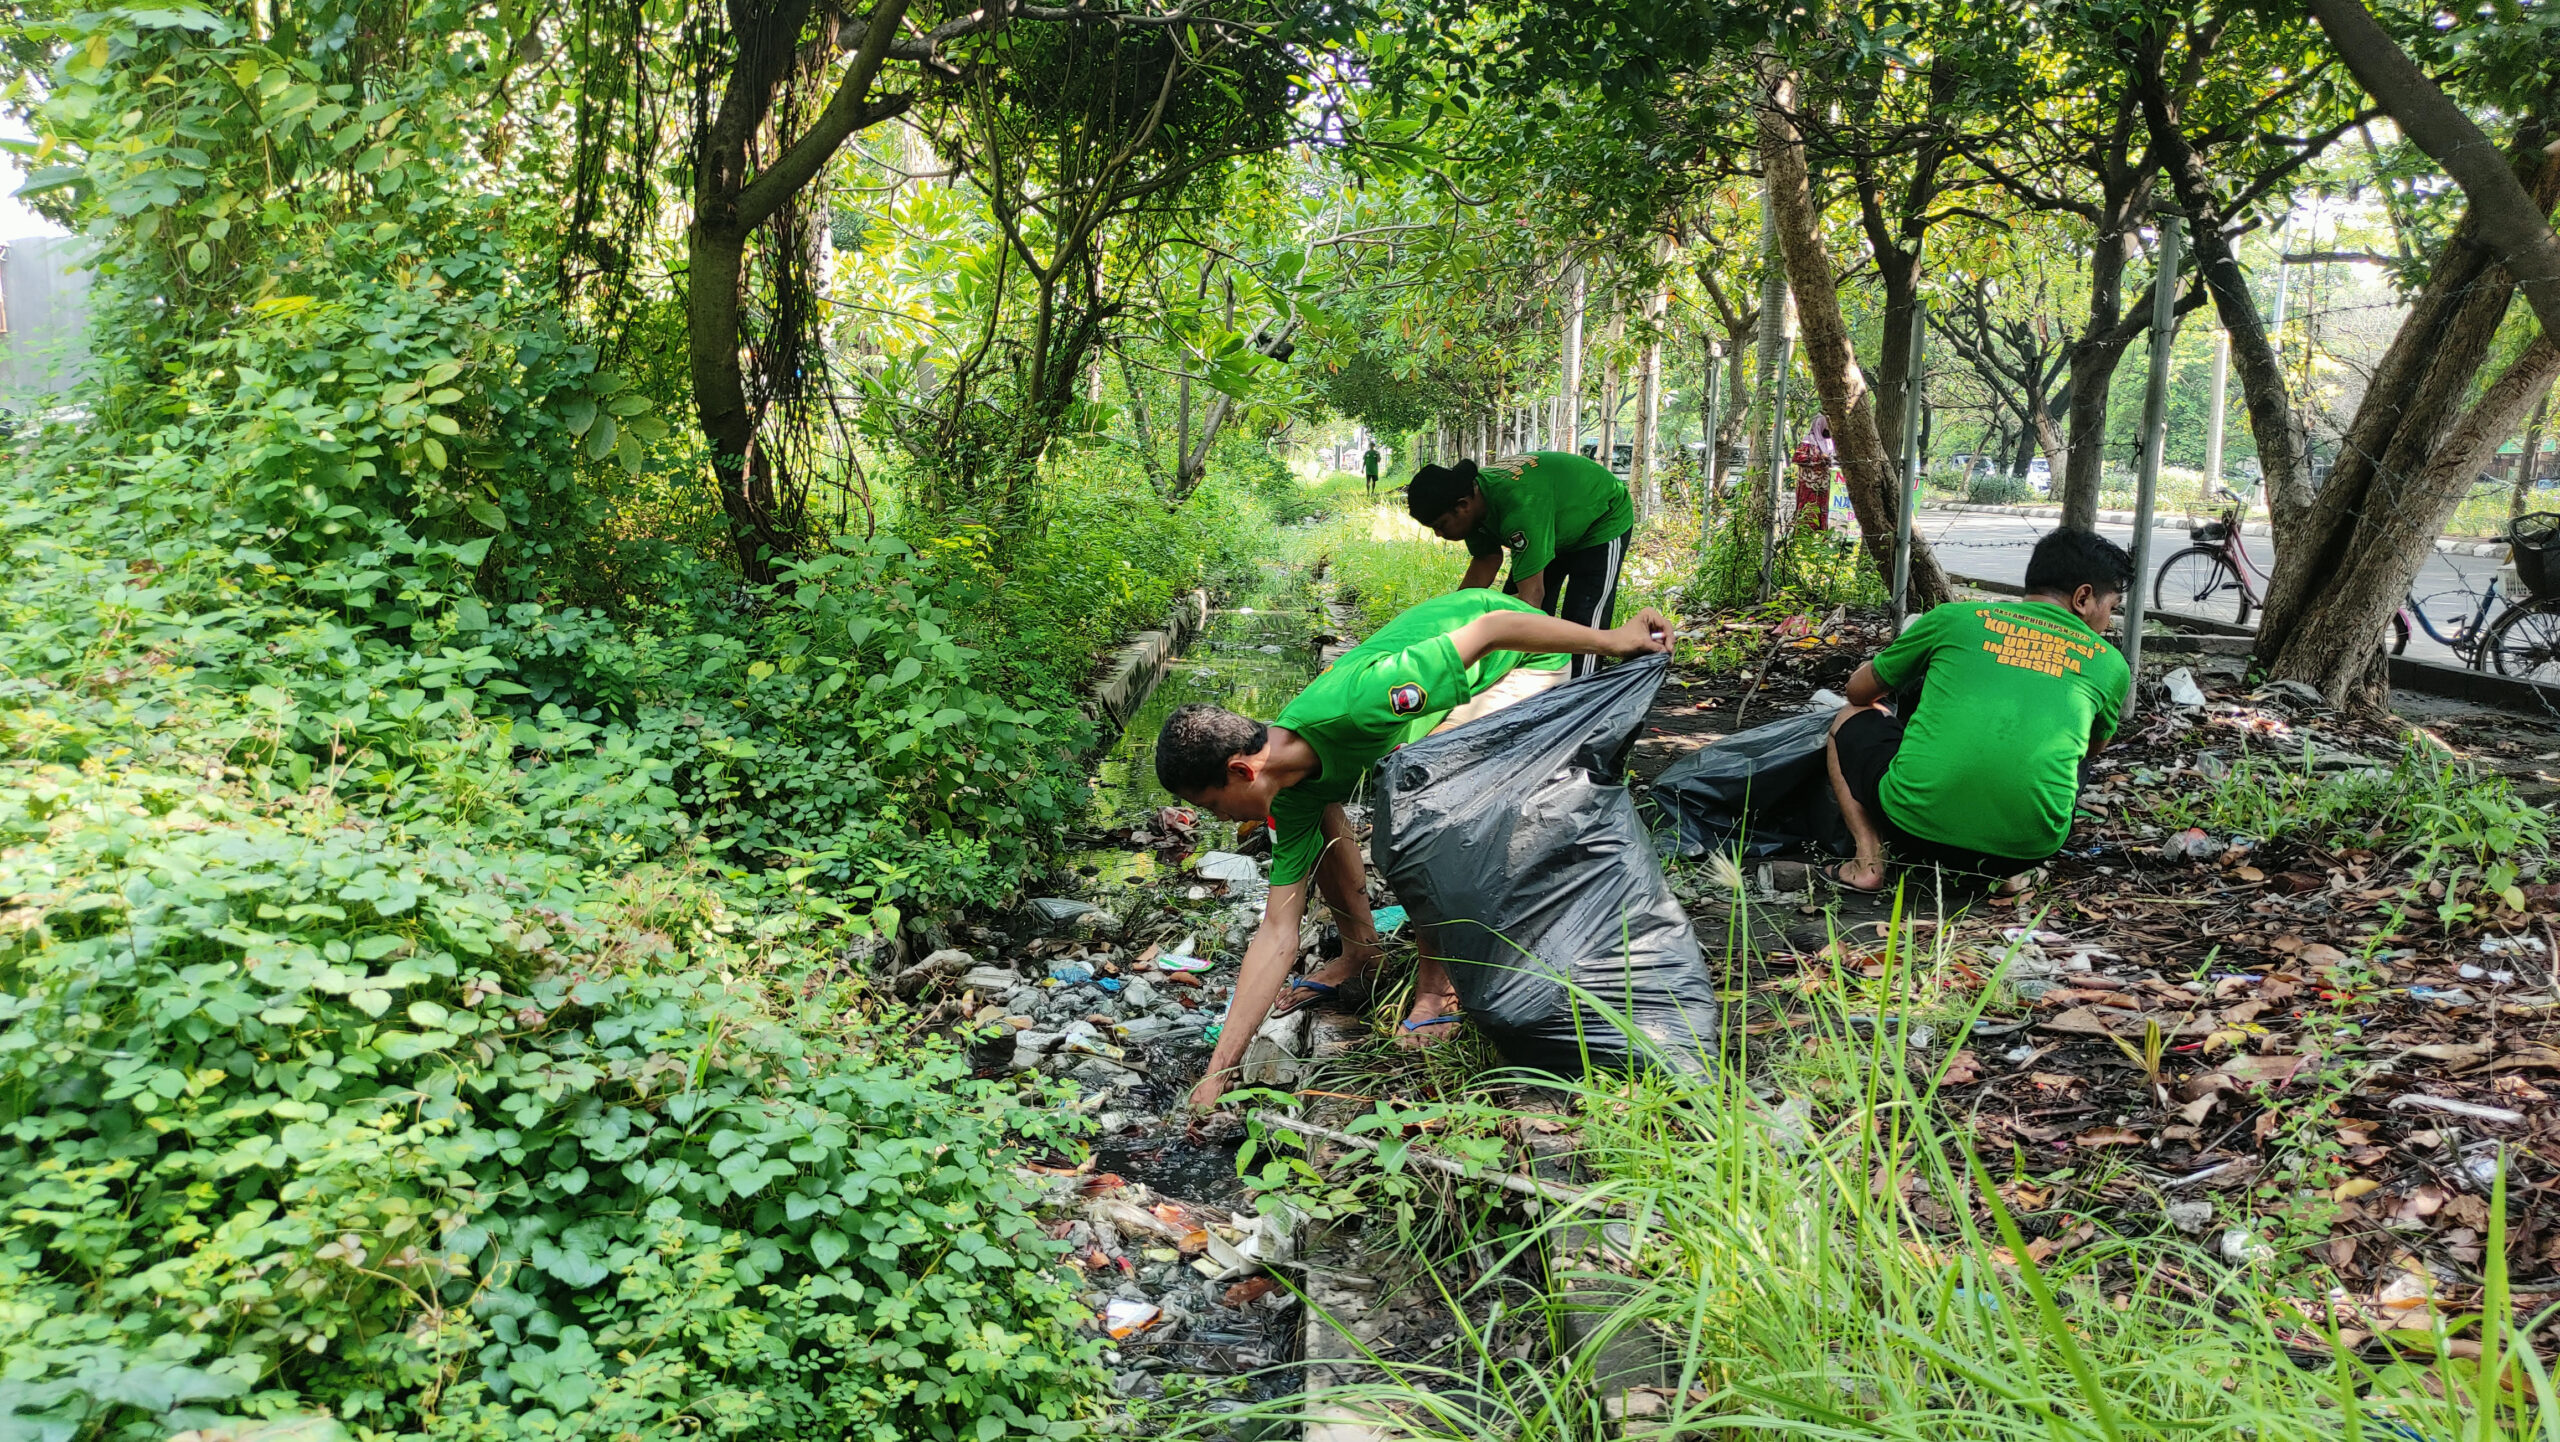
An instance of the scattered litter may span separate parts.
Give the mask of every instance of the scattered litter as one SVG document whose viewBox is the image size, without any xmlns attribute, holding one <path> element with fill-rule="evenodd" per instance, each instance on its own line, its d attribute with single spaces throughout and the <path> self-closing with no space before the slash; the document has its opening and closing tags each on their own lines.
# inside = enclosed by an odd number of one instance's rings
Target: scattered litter
<svg viewBox="0 0 2560 1442">
<path fill-rule="evenodd" d="M 1155 1325 L 1163 1315 L 1160 1307 L 1149 1303 L 1114 1298 L 1107 1305 L 1105 1315 L 1105 1329 L 1113 1339 L 1124 1339 Z"/>
<path fill-rule="evenodd" d="M 1062 986 L 1080 985 L 1094 980 L 1095 973 L 1089 965 L 1079 962 L 1052 963 L 1048 971 L 1051 980 Z"/>
<path fill-rule="evenodd" d="M 2225 1261 L 2236 1265 L 2265 1263 L 2272 1260 L 2275 1255 L 2273 1246 L 2248 1229 L 2235 1227 L 2225 1231 L 2220 1240 L 2220 1254 Z"/>
<path fill-rule="evenodd" d="M 2440 1112 L 2479 1121 L 2502 1124 L 2522 1124 L 2526 1119 L 2525 1114 L 2513 1110 L 2412 1092 L 2394 1098 L 2389 1105 L 2395 1110 L 2422 1110 Z"/>
<path fill-rule="evenodd" d="M 1409 918 L 1408 909 L 1402 905 L 1376 908 L 1373 913 L 1374 930 L 1381 937 L 1393 934 L 1405 926 Z"/>
<path fill-rule="evenodd" d="M 1849 704 L 1846 697 L 1827 688 L 1822 688 L 1815 691 L 1806 706 L 1807 711 L 1837 712 Z"/>
<path fill-rule="evenodd" d="M 2440 988 L 2424 985 L 2414 985 L 2407 990 L 2412 999 L 2434 1002 L 2442 1006 L 2455 1007 L 2475 1005 L 2477 1000 L 2468 992 L 2460 988 Z"/>
<path fill-rule="evenodd" d="M 1254 884 L 1263 879 L 1260 867 L 1252 858 L 1230 852 L 1212 851 L 1201 856 L 1193 868 L 1203 880 L 1238 884 Z"/>
<path fill-rule="evenodd" d="M 1081 915 L 1099 910 L 1093 903 L 1070 899 L 1069 898 L 1034 898 L 1029 904 L 1031 910 L 1045 920 L 1055 923 L 1069 922 Z"/>
<path fill-rule="evenodd" d="M 2208 1200 L 2170 1202 L 2165 1209 L 2167 1218 L 2176 1230 L 2189 1236 L 2200 1235 L 2211 1223 L 2215 1213 L 2215 1204 Z"/>
<path fill-rule="evenodd" d="M 2481 938 L 2480 949 L 2483 955 L 2497 955 L 2529 952 L 2540 955 L 2547 949 L 2541 938 L 2526 935 L 2500 936 L 2492 935 Z"/>
<path fill-rule="evenodd" d="M 2180 667 L 2162 677 L 2161 684 L 2172 704 L 2184 707 L 2200 707 L 2208 704 L 2208 699 L 2197 683 L 2190 668 Z"/>
<path fill-rule="evenodd" d="M 1123 990 L 1126 983 L 1116 978 L 1095 977 L 1091 980 L 1093 985 L 1105 993 L 1117 993 Z"/>
<path fill-rule="evenodd" d="M 1152 964 L 1159 969 L 1169 973 L 1196 973 L 1211 970 L 1212 963 L 1199 957 L 1183 954 L 1158 956 Z"/>
</svg>

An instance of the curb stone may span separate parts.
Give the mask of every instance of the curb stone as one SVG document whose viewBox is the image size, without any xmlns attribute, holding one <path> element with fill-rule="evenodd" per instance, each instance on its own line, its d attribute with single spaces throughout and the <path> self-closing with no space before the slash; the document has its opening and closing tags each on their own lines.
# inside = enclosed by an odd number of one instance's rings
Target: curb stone
<svg viewBox="0 0 2560 1442">
<path fill-rule="evenodd" d="M 1919 510 L 2054 519 L 2061 517 L 2061 507 L 2049 505 L 1998 505 L 1943 501 L 1922 501 L 1917 505 Z M 2484 541 L 2475 537 L 2437 536 L 2434 541 L 2434 550 L 2443 554 L 2490 558 L 2502 557 L 2508 548 L 2504 541 Z M 2191 529 L 2219 517 L 2155 511 L 2155 526 Z M 2131 525 L 2135 519 L 2132 511 L 2111 509 L 2098 512 L 2099 521 L 2110 524 Z M 2271 526 L 2263 520 L 2243 521 L 2242 534 L 2254 537 L 2271 537 Z"/>
</svg>

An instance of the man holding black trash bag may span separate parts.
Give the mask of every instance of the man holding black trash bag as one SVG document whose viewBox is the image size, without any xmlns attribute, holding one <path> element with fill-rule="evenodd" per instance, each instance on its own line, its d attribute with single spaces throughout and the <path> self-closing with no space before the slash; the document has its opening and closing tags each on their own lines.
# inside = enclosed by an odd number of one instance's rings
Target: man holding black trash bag
<svg viewBox="0 0 2560 1442">
<path fill-rule="evenodd" d="M 2111 739 L 2132 683 L 2127 663 L 2106 635 L 2133 575 L 2125 550 L 2094 533 L 2061 528 L 2039 540 L 2030 558 L 2021 599 L 1939 604 L 1853 674 L 1829 738 L 1829 775 L 1857 854 L 1825 874 L 1847 890 L 1885 890 L 1888 858 L 2002 881 L 2006 894 L 2026 890 L 2039 863 L 2058 853 L 2069 833 L 2083 759 Z M 1885 703 L 1916 685 L 1919 698 L 1901 718 Z"/>
<path fill-rule="evenodd" d="M 1191 1102 L 1203 1110 L 1216 1104 L 1263 1018 L 1329 999 L 1352 1001 L 1364 995 L 1379 953 L 1360 850 L 1343 807 L 1377 762 L 1398 746 L 1492 712 L 1562 682 L 1568 655 L 1635 656 L 1669 649 L 1669 622 L 1650 608 L 1617 629 L 1603 631 L 1540 614 L 1524 603 L 1485 589 L 1467 589 L 1432 598 L 1406 611 L 1335 662 L 1267 725 L 1205 703 L 1182 706 L 1168 718 L 1157 740 L 1156 772 L 1166 790 L 1233 823 L 1271 820 L 1275 835 L 1264 914 L 1245 954 L 1221 1035 Z M 1455 988 L 1426 936 L 1401 1041 L 1427 1046 L 1460 1020 Z M 1344 938 L 1343 954 L 1308 977 L 1291 977 L 1311 878 L 1320 887 Z"/>
</svg>

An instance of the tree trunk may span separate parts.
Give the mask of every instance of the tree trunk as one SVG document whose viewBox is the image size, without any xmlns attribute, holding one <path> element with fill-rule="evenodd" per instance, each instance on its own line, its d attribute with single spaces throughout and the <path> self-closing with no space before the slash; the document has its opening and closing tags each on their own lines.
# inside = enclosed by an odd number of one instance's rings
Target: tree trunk
<svg viewBox="0 0 2560 1442">
<path fill-rule="evenodd" d="M 1869 555 L 1890 583 L 1898 514 L 1898 470 L 1877 429 L 1875 411 L 1841 311 L 1831 259 L 1820 241 L 1801 134 L 1793 121 L 1794 78 L 1773 58 L 1760 61 L 1764 94 L 1759 120 L 1759 140 L 1773 223 L 1798 306 L 1808 365 L 1838 448 L 1842 474 Z M 1950 587 L 1927 542 L 1914 536 L 1910 560 L 1911 610 L 1918 611 L 1951 599 Z"/>
<path fill-rule="evenodd" d="M 741 572 L 751 584 L 768 584 L 800 540 L 783 504 L 790 486 L 770 448 L 761 446 L 747 393 L 740 323 L 749 239 L 805 189 L 850 134 L 904 111 L 912 99 L 902 95 L 875 100 L 869 95 L 908 9 L 908 0 L 879 0 L 868 16 L 853 58 L 819 116 L 751 175 L 750 145 L 767 129 L 779 88 L 799 58 L 797 46 L 811 9 L 809 0 L 775 0 L 761 6 L 738 3 L 729 10 L 734 48 L 717 108 L 695 138 L 695 206 L 687 231 L 687 355 L 698 415 Z"/>
<path fill-rule="evenodd" d="M 2155 147 L 2180 206 L 2190 220 L 2194 264 L 2207 289 L 2228 340 L 2228 355 L 2239 371 L 2245 409 L 2261 465 L 2275 547 L 2279 555 L 2290 545 L 2312 502 L 2304 435 L 2295 415 L 2272 336 L 2259 315 L 2256 300 L 2227 229 L 2232 219 L 2224 214 L 2206 162 L 2185 136 L 2182 115 L 2170 104 L 2163 57 L 2156 44 L 2146 41 L 2133 58 L 2134 82 Z"/>
<path fill-rule="evenodd" d="M 1647 338 L 1639 359 L 1636 427 L 1629 480 L 1640 518 L 1651 515 L 1661 504 L 1657 467 L 1657 430 L 1659 421 L 1662 342 L 1661 330 L 1667 299 L 1663 286 L 1655 285 L 1646 298 Z"/>
<path fill-rule="evenodd" d="M 2299 520 L 2291 543 L 2279 550 L 2260 625 L 2256 654 L 2272 673 L 2307 680 L 2327 669 L 2314 648 L 2295 639 L 2309 617 L 2345 604 L 2338 586 L 2359 546 L 2355 534 L 2373 517 L 2395 508 L 2408 479 L 2424 467 L 2483 362 L 2515 290 L 2467 213 L 2431 265 L 2429 278 L 2375 369 L 2341 446 L 2338 462 Z M 2510 140 L 2511 161 L 2531 177 L 2530 194 L 2545 209 L 2560 199 L 2560 157 L 2542 153 L 2549 127 L 2529 117 Z"/>
<path fill-rule="evenodd" d="M 2101 233 L 2092 254 L 2087 322 L 2069 354 L 2067 397 L 2068 437 L 2062 465 L 2057 466 L 2052 485 L 2063 506 L 2062 527 L 2081 530 L 2094 530 L 2102 487 L 2108 411 L 2113 374 L 2141 328 L 2130 324 L 2123 303 L 2124 272 L 2132 246 L 2131 207 L 2110 208 L 2111 226 Z M 2147 200 L 2149 185 L 2139 187 L 2139 195 Z"/>
<path fill-rule="evenodd" d="M 2311 684 L 2335 705 L 2360 711 L 2380 712 L 2388 696 L 2388 674 L 2380 638 L 2444 524 L 2467 495 L 2476 476 L 2505 435 L 2511 434 L 2535 395 L 2560 375 L 2560 351 L 2548 335 L 2536 337 L 2424 459 L 2422 470 L 2395 489 L 2386 508 L 2366 517 L 2350 538 L 2343 566 L 2293 627 L 2270 674 Z"/>
<path fill-rule="evenodd" d="M 2388 691 L 2376 639 L 2439 530 L 2497 440 L 2509 433 L 2554 372 L 2552 336 L 2540 336 L 2466 413 L 2461 403 L 2487 356 L 2516 288 L 2467 213 L 2431 269 L 2430 279 L 2377 367 L 2347 433 L 2338 462 L 2301 521 L 2295 543 L 2280 554 L 2255 650 L 2271 675 L 2305 681 L 2341 706 L 2378 709 Z M 2547 211 L 2560 197 L 2560 156 L 2542 152 L 2547 125 L 2528 118 L 2511 140 L 2511 162 L 2526 174 L 2532 201 Z"/>
</svg>

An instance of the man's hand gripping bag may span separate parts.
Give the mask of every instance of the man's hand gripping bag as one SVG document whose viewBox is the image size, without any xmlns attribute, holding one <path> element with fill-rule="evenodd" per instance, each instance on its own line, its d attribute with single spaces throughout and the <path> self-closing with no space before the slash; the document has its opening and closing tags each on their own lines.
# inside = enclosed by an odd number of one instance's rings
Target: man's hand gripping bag
<svg viewBox="0 0 2560 1442">
<path fill-rule="evenodd" d="M 1447 959 L 1467 1017 L 1516 1065 L 1561 1075 L 1658 1065 L 1698 1071 L 1712 1066 L 1720 1012 L 1696 935 L 1665 880 L 1650 837 L 1621 778 L 1624 756 L 1669 666 L 1655 655 L 1581 679 L 1392 753 L 1379 763 L 1372 793 L 1379 801 L 1372 851 L 1381 870 Z"/>
</svg>

